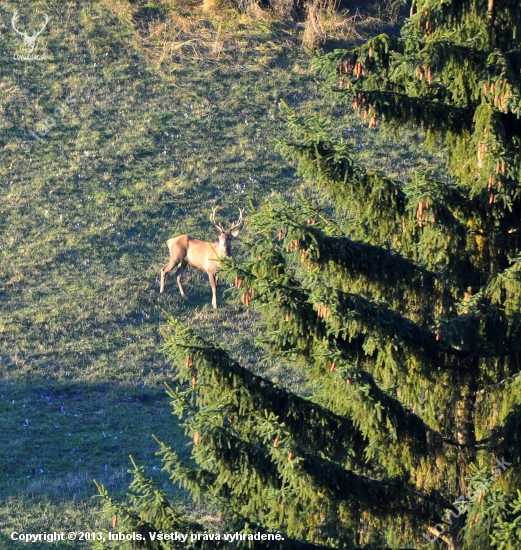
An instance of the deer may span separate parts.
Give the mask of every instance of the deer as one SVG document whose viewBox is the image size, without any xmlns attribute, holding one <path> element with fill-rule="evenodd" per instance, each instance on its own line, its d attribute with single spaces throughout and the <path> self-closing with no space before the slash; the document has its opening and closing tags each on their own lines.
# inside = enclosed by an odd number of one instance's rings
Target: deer
<svg viewBox="0 0 521 550">
<path fill-rule="evenodd" d="M 181 295 L 187 297 L 181 282 L 181 278 L 188 265 L 190 265 L 207 273 L 213 294 L 212 301 L 213 308 L 217 310 L 217 271 L 219 267 L 219 259 L 231 256 L 231 242 L 238 234 L 243 221 L 243 214 L 244 208 L 239 208 L 239 219 L 226 231 L 223 226 L 215 221 L 217 207 L 213 207 L 210 221 L 215 228 L 219 239 L 217 243 L 208 243 L 186 235 L 174 237 L 166 241 L 170 254 L 169 262 L 161 269 L 160 293 L 164 292 L 166 274 L 176 267 L 177 269 L 175 274 Z"/>
<path fill-rule="evenodd" d="M 27 44 L 29 53 L 32 53 L 35 47 L 36 41 L 39 36 L 43 31 L 46 27 L 48 22 L 49 22 L 50 18 L 47 14 L 44 14 L 45 20 L 43 25 L 41 29 L 31 36 L 18 30 L 15 25 L 18 21 L 18 11 L 15 11 L 11 21 L 12 27 L 22 38 L 25 44 Z"/>
</svg>

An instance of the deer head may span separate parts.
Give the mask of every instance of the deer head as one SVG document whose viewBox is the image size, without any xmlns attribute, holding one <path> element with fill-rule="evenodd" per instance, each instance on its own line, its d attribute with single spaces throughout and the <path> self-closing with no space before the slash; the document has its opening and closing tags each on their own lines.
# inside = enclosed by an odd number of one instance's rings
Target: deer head
<svg viewBox="0 0 521 550">
<path fill-rule="evenodd" d="M 11 21 L 13 29 L 21 36 L 24 42 L 28 46 L 29 54 L 33 52 L 38 36 L 42 33 L 50 19 L 45 13 L 45 19 L 44 23 L 41 29 L 31 36 L 27 35 L 27 34 L 20 31 L 16 28 L 16 24 L 18 20 L 18 11 L 15 11 Z"/>
<path fill-rule="evenodd" d="M 217 234 L 219 238 L 219 244 L 223 246 L 228 254 L 230 254 L 231 240 L 238 235 L 241 224 L 242 226 L 244 208 L 239 208 L 240 215 L 238 220 L 234 222 L 228 231 L 225 230 L 223 226 L 215 221 L 215 215 L 218 207 L 212 207 L 212 213 L 210 217 L 210 221 L 214 226 L 217 230 Z"/>
</svg>

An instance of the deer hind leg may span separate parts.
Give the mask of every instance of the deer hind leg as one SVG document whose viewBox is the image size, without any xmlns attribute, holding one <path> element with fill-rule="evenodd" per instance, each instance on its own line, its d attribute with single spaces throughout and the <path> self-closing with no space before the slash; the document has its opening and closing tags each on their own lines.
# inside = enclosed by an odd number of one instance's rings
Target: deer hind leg
<svg viewBox="0 0 521 550">
<path fill-rule="evenodd" d="M 216 273 L 208 273 L 211 288 L 212 288 L 213 297 L 212 298 L 212 305 L 214 309 L 217 309 L 217 278 L 215 274 Z"/>
<path fill-rule="evenodd" d="M 183 287 L 181 281 L 181 277 L 188 265 L 187 261 L 182 261 L 176 272 L 175 276 L 177 280 L 180 292 L 183 297 L 186 297 L 186 295 Z"/>
<path fill-rule="evenodd" d="M 166 274 L 172 270 L 173 268 L 179 264 L 179 260 L 176 260 L 171 258 L 169 262 L 162 268 L 160 272 L 161 276 L 160 281 L 160 293 L 164 292 Z"/>
</svg>

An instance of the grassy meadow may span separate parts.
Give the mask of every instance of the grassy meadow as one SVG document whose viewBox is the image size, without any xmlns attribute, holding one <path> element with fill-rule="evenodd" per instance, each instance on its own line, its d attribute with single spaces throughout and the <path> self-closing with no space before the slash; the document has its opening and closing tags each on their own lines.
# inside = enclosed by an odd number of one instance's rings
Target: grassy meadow
<svg viewBox="0 0 521 550">
<path fill-rule="evenodd" d="M 257 12 L 244 17 L 227 11 L 211 14 L 186 3 L 117 0 L 15 1 L 0 4 L 0 234 L 0 424 L 4 438 L 0 453 L 0 547 L 18 549 L 27 546 L 10 541 L 9 532 L 83 531 L 100 524 L 94 479 L 108 487 L 114 495 L 123 495 L 128 484 L 129 454 L 155 478 L 163 482 L 152 432 L 189 457 L 185 436 L 171 412 L 163 383 L 172 379 L 175 369 L 163 354 L 159 330 L 168 312 L 230 349 L 241 363 L 299 392 L 301 381 L 285 366 L 267 361 L 252 343 L 260 330 L 256 314 L 235 301 L 220 286 L 218 311 L 211 309 L 211 292 L 205 274 L 188 269 L 184 277 L 188 298 L 183 300 L 171 275 L 164 295 L 159 295 L 159 269 L 167 260 L 166 238 L 184 233 L 206 240 L 214 239 L 209 217 L 212 206 L 219 206 L 218 219 L 227 223 L 236 219 L 238 207 L 260 204 L 274 191 L 291 197 L 301 185 L 293 170 L 275 153 L 272 139 L 286 133 L 280 113 L 281 99 L 302 113 L 321 112 L 339 122 L 338 129 L 358 152 L 362 163 L 405 179 L 411 168 L 424 168 L 433 161 L 415 153 L 421 137 L 407 133 L 396 148 L 396 139 L 366 128 L 344 108 L 334 106 L 309 69 L 309 57 L 302 45 L 302 28 Z M 34 54 L 47 59 L 23 60 L 28 49 L 10 25 L 14 11 L 19 10 L 18 29 L 39 29 L 45 12 L 51 19 L 36 43 Z M 375 19 L 344 37 L 358 38 L 384 22 Z M 247 221 L 235 248 L 236 256 L 246 254 Z M 194 514 L 201 514 L 181 490 L 174 496 Z M 63 543 L 63 547 L 82 548 L 81 542 Z"/>
</svg>

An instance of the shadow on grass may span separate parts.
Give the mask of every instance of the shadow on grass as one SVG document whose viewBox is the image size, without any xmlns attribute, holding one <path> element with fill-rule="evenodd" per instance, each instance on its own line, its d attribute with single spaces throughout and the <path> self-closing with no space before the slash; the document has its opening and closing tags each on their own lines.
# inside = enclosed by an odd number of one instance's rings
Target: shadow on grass
<svg viewBox="0 0 521 550">
<path fill-rule="evenodd" d="M 183 458 L 188 458 L 190 450 L 177 418 L 172 416 L 168 398 L 163 388 L 148 388 L 143 385 L 100 383 L 54 382 L 42 379 L 16 383 L 4 381 L 0 382 L 0 432 L 13 434 L 4 443 L 0 451 L 1 474 L 0 489 L 4 499 L 20 495 L 37 499 L 41 497 L 75 501 L 88 498 L 97 492 L 91 480 L 96 479 L 118 493 L 128 488 L 129 478 L 125 471 L 130 467 L 129 455 L 133 456 L 137 463 L 145 467 L 147 473 L 161 484 L 170 485 L 160 471 L 162 463 L 155 455 L 159 448 L 151 437 L 153 433 L 173 447 Z"/>
</svg>

